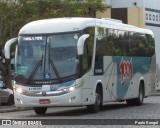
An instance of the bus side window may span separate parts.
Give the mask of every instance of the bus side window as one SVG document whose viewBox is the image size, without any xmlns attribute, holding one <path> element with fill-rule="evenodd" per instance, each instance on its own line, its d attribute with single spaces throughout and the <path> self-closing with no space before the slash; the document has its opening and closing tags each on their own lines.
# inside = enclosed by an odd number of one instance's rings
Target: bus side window
<svg viewBox="0 0 160 128">
<path fill-rule="evenodd" d="M 151 35 L 147 34 L 145 34 L 146 42 L 146 43 L 148 47 L 148 49 L 146 51 L 147 56 L 151 56 L 150 57 L 154 55 L 155 51 L 155 48 L 154 39 Z"/>
</svg>

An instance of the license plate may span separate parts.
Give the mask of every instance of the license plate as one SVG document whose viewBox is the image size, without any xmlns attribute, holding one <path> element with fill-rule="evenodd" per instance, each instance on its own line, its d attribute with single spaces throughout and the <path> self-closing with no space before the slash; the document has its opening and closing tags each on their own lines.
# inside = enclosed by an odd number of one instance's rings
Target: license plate
<svg viewBox="0 0 160 128">
<path fill-rule="evenodd" d="M 42 87 L 29 87 L 29 89 L 28 87 L 29 91 L 42 91 Z"/>
<path fill-rule="evenodd" d="M 39 102 L 41 104 L 50 104 L 51 103 L 50 99 L 40 99 Z"/>
</svg>

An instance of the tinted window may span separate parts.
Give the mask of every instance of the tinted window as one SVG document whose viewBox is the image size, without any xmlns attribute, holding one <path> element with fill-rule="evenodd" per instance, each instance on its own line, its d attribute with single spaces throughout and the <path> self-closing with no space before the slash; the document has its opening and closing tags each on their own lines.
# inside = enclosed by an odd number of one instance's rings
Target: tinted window
<svg viewBox="0 0 160 128">
<path fill-rule="evenodd" d="M 154 45 L 154 39 L 151 35 L 147 34 L 140 33 L 134 32 L 125 31 L 112 29 L 104 28 L 97 28 L 96 35 L 97 35 L 96 42 L 97 40 L 96 47 L 96 62 L 98 63 L 99 60 L 102 59 L 103 56 L 130 56 L 145 57 L 149 57 L 153 55 L 155 50 Z"/>
<path fill-rule="evenodd" d="M 89 37 L 85 40 L 84 49 L 84 53 L 82 57 L 82 74 L 86 73 L 91 66 L 93 54 L 94 39 L 95 28 L 87 28 L 84 30 L 84 34 L 89 34 Z"/>
</svg>

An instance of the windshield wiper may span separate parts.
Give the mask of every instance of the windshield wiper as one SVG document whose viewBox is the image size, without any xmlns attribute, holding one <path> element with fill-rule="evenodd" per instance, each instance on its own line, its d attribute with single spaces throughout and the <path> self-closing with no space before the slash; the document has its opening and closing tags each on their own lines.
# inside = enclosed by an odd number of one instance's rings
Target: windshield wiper
<svg viewBox="0 0 160 128">
<path fill-rule="evenodd" d="M 38 60 L 34 68 L 30 74 L 27 80 L 27 83 L 28 81 L 33 79 L 39 67 L 43 68 L 42 67 L 43 57 L 43 53 L 42 56 L 40 60 Z"/>
<path fill-rule="evenodd" d="M 51 63 L 51 66 L 59 82 L 61 83 L 61 80 L 58 72 L 55 66 L 53 61 L 50 56 L 50 49 L 49 51 L 49 66 Z M 50 69 L 50 66 L 49 67 Z"/>
</svg>

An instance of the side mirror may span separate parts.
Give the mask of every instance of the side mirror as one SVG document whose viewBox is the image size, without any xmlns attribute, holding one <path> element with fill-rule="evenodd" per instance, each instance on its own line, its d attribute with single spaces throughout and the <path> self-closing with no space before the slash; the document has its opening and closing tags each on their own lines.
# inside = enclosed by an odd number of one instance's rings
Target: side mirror
<svg viewBox="0 0 160 128">
<path fill-rule="evenodd" d="M 84 45 L 85 41 L 89 36 L 89 34 L 85 34 L 81 36 L 78 40 L 77 47 L 78 55 L 82 55 L 84 51 Z"/>
<path fill-rule="evenodd" d="M 4 48 L 5 56 L 6 59 L 10 59 L 10 46 L 17 41 L 18 38 L 13 38 L 8 41 L 6 43 Z"/>
</svg>

